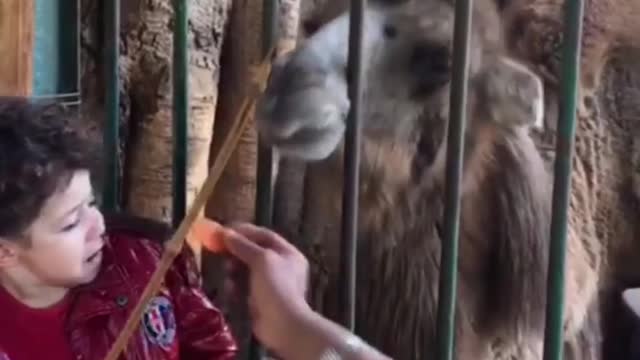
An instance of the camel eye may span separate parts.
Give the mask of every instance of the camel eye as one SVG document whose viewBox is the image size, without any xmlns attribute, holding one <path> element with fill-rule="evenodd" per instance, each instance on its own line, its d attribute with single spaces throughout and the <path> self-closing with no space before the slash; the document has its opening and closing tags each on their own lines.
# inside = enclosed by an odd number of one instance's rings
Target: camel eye
<svg viewBox="0 0 640 360">
<path fill-rule="evenodd" d="M 392 39 L 396 37 L 397 35 L 397 28 L 394 26 L 389 24 L 385 24 L 383 28 L 383 33 L 386 38 Z"/>
</svg>

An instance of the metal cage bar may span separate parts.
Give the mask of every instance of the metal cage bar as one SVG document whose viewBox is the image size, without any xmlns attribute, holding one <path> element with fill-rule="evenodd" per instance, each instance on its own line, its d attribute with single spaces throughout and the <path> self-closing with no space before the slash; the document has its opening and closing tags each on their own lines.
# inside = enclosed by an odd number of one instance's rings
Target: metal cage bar
<svg viewBox="0 0 640 360">
<path fill-rule="evenodd" d="M 266 146 L 263 142 L 258 139 L 257 176 L 257 183 L 255 205 L 255 220 L 257 225 L 269 227 L 272 225 L 273 194 L 272 185 L 273 153 L 271 147 Z M 279 17 L 278 8 L 279 4 L 278 0 L 264 0 L 263 7 L 263 24 L 262 57 L 268 56 L 270 52 L 276 45 L 278 34 L 278 23 Z"/>
<path fill-rule="evenodd" d="M 173 62 L 173 120 L 173 175 L 172 218 L 174 226 L 178 226 L 186 214 L 186 196 L 187 186 L 186 182 L 187 162 L 187 127 L 189 108 L 188 73 L 188 52 L 187 45 L 188 23 L 188 0 L 174 0 Z"/>
<path fill-rule="evenodd" d="M 554 167 L 554 177 L 551 226 L 550 233 L 549 267 L 547 283 L 546 315 L 544 349 L 543 360 L 561 360 L 563 356 L 563 317 L 566 249 L 567 235 L 567 217 L 571 185 L 572 160 L 575 136 L 577 85 L 579 71 L 584 4 L 583 0 L 565 0 L 564 37 L 562 60 L 561 87 L 556 145 L 556 155 Z"/>
<path fill-rule="evenodd" d="M 563 315 L 568 206 L 571 183 L 570 175 L 575 133 L 577 86 L 584 5 L 582 0 L 566 0 L 561 88 L 560 111 L 554 173 L 553 210 L 550 234 L 551 238 L 544 349 L 544 360 L 558 360 L 563 358 L 562 321 Z M 437 359 L 451 360 L 453 356 L 460 206 L 460 183 L 462 171 L 469 63 L 469 44 L 472 16 L 472 0 L 458 0 L 455 5 L 455 18 L 452 84 L 450 96 L 450 121 L 448 125 L 444 229 L 437 320 Z M 348 90 L 351 106 L 347 120 L 345 139 L 345 171 L 343 195 L 342 236 L 340 270 L 340 303 L 343 325 L 353 331 L 355 324 L 359 165 L 360 157 L 362 96 L 364 83 L 363 52 L 364 14 L 367 0 L 351 0 L 348 60 Z M 173 133 L 174 137 L 173 164 L 173 224 L 179 224 L 186 212 L 187 125 L 188 115 L 188 57 L 187 44 L 188 22 L 188 5 L 186 0 L 174 0 L 175 17 L 173 59 Z M 105 57 L 107 118 L 104 135 L 107 156 L 105 189 L 103 195 L 103 206 L 109 210 L 116 210 L 118 202 L 119 75 L 118 71 L 120 11 L 120 0 L 104 1 L 105 19 Z M 256 224 L 270 226 L 272 222 L 272 150 L 259 144 L 256 203 Z M 264 55 L 274 46 L 277 35 L 278 0 L 264 0 Z M 263 348 L 252 338 L 250 349 L 250 359 L 263 358 Z"/>
<path fill-rule="evenodd" d="M 255 210 L 255 221 L 256 225 L 267 227 L 271 227 L 273 220 L 273 188 L 272 184 L 273 154 L 272 148 L 267 146 L 258 138 L 257 151 L 257 165 L 256 174 L 257 182 L 256 187 Z M 263 0 L 263 16 L 262 23 L 263 27 L 262 54 L 263 58 L 269 55 L 271 51 L 276 45 L 278 36 L 279 4 L 279 0 Z M 252 334 L 249 345 L 249 352 L 248 356 L 250 360 L 256 360 L 263 359 L 265 354 L 265 350 L 259 343 L 256 338 Z"/>
<path fill-rule="evenodd" d="M 347 67 L 348 95 L 351 105 L 347 119 L 344 143 L 344 177 L 341 234 L 339 301 L 343 325 L 351 331 L 355 329 L 356 277 L 357 255 L 357 238 L 358 216 L 360 148 L 361 138 L 361 119 L 362 97 L 364 81 L 363 56 L 364 51 L 363 42 L 363 37 L 365 22 L 364 16 L 367 0 L 350 0 L 350 17 L 348 62 Z"/>
<path fill-rule="evenodd" d="M 469 50 L 473 0 L 460 0 L 455 2 L 455 22 L 454 29 L 452 74 L 446 156 L 444 225 L 443 232 L 438 300 L 437 329 L 437 359 L 444 360 L 453 360 L 453 351 L 455 330 L 455 311 L 458 261 L 458 245 L 460 214 L 460 193 L 464 146 L 464 137 L 466 118 L 467 89 L 469 68 Z"/>
<path fill-rule="evenodd" d="M 442 254 L 442 269 L 439 288 L 438 325 L 438 358 L 450 360 L 453 356 L 460 206 L 460 185 L 463 158 L 469 60 L 469 42 L 472 18 L 471 14 L 472 0 L 462 0 L 455 4 L 454 52 L 447 155 L 445 202 L 445 221 Z M 567 212 L 570 186 L 571 161 L 575 129 L 576 81 L 577 77 L 581 34 L 582 0 L 570 1 L 565 18 L 567 38 L 564 48 L 561 113 L 555 170 L 550 258 L 544 358 L 549 360 L 562 358 L 562 315 Z M 360 141 L 360 109 L 362 105 L 363 72 L 362 61 L 363 50 L 362 41 L 366 0 L 351 0 L 348 72 L 349 96 L 352 104 L 348 118 L 345 139 L 345 182 L 343 196 L 341 267 L 340 302 L 344 326 L 353 331 L 355 327 L 356 262 Z M 272 158 L 270 149 L 260 148 L 259 155 L 258 177 L 260 182 L 256 203 L 256 220 L 260 225 L 271 225 L 271 168 Z M 265 28 L 265 33 L 270 34 L 273 29 Z M 270 15 L 267 6 L 265 20 Z M 272 23 L 265 21 L 265 27 Z"/>
<path fill-rule="evenodd" d="M 103 193 L 102 205 L 105 210 L 114 211 L 118 208 L 119 188 L 119 157 L 118 153 L 119 141 L 119 84 L 120 80 L 119 73 L 119 53 L 120 5 L 120 0 L 107 0 L 103 2 L 105 14 L 105 67 L 106 89 L 106 117 L 104 133 L 104 138 L 105 150 L 107 154 L 105 164 L 105 181 Z"/>
<path fill-rule="evenodd" d="M 59 47 L 59 58 L 58 71 L 59 77 L 57 86 L 59 90 L 57 99 L 63 104 L 71 108 L 78 110 L 81 102 L 81 81 L 80 66 L 81 62 L 80 49 L 81 38 L 80 33 L 82 28 L 81 19 L 81 0 L 59 0 L 57 9 L 58 17 L 61 21 L 59 25 L 58 43 Z M 38 96 L 47 96 L 42 93 Z"/>
</svg>

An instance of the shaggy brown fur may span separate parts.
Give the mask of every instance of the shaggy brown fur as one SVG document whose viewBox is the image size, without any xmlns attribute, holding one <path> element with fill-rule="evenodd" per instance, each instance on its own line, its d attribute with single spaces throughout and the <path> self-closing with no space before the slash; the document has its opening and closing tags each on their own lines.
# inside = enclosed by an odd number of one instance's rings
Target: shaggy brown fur
<svg viewBox="0 0 640 360">
<path fill-rule="evenodd" d="M 639 30 L 640 2 L 625 0 L 590 0 L 585 2 L 581 64 L 581 82 L 584 98 L 576 129 L 576 153 L 572 178 L 573 186 L 572 204 L 574 224 L 582 224 L 581 231 L 597 235 L 602 246 L 600 252 L 591 256 L 602 258 L 599 304 L 605 336 L 602 356 L 607 359 L 621 359 L 627 357 L 629 328 L 620 301 L 621 292 L 625 287 L 640 286 L 640 243 L 638 239 L 640 228 L 636 220 L 640 193 L 640 105 Z M 558 101 L 560 72 L 560 41 L 563 37 L 562 16 L 563 0 L 534 0 L 530 1 L 514 1 L 506 7 L 507 24 L 514 55 L 537 66 L 537 71 L 545 76 L 547 102 Z M 545 140 L 552 138 L 558 114 L 548 114 Z"/>
<path fill-rule="evenodd" d="M 367 15 L 366 39 L 367 67 L 361 165 L 357 307 L 357 333 L 396 359 L 422 359 L 434 356 L 443 209 L 444 178 L 453 10 L 448 0 L 429 0 L 389 4 L 372 6 Z M 474 14 L 467 131 L 462 193 L 456 353 L 458 359 L 539 359 L 543 332 L 551 194 L 551 179 L 527 131 L 539 115 L 536 101 L 542 98 L 540 80 L 523 67 L 503 57 L 500 24 L 493 3 L 477 0 Z M 346 61 L 347 18 L 346 14 L 321 29 L 276 72 L 259 109 L 258 124 L 262 136 L 284 155 L 310 161 L 309 178 L 301 236 L 317 272 L 313 274 L 312 304 L 335 318 L 342 184 L 342 137 L 348 104 L 343 67 Z M 569 240 L 565 332 L 570 342 L 582 326 L 596 289 L 598 258 L 591 258 L 590 242 L 579 241 L 572 221 Z"/>
<path fill-rule="evenodd" d="M 638 35 L 640 31 L 640 2 L 633 0 L 585 0 L 581 56 L 580 93 L 581 91 L 580 114 L 586 117 L 589 106 L 595 106 L 595 95 L 600 86 L 603 70 L 615 51 L 628 46 L 640 46 Z M 564 17 L 564 0 L 510 0 L 508 5 L 505 5 L 505 15 L 508 20 L 507 33 L 514 35 L 510 47 L 516 55 L 531 62 L 548 82 L 559 85 L 561 71 L 561 46 L 563 37 Z"/>
</svg>

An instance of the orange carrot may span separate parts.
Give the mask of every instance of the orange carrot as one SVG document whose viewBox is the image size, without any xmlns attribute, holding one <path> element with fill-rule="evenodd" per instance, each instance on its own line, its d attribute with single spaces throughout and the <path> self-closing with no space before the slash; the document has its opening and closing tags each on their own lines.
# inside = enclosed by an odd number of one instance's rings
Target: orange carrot
<svg viewBox="0 0 640 360">
<path fill-rule="evenodd" d="M 212 220 L 205 218 L 199 218 L 194 221 L 188 235 L 190 242 L 200 243 L 208 250 L 214 253 L 223 253 L 227 251 L 224 244 L 225 230 L 224 226 Z"/>
</svg>

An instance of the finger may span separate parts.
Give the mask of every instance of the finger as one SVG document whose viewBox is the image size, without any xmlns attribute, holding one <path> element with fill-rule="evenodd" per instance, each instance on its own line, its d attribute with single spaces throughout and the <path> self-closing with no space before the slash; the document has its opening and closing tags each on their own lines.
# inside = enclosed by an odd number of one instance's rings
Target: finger
<svg viewBox="0 0 640 360">
<path fill-rule="evenodd" d="M 247 238 L 240 233 L 228 232 L 227 236 L 224 237 L 224 242 L 229 252 L 249 267 L 253 264 L 255 264 L 264 251 L 264 249 Z"/>
<path fill-rule="evenodd" d="M 285 239 L 273 231 L 266 228 L 247 223 L 237 223 L 229 225 L 232 230 L 241 234 L 262 247 L 270 249 L 282 254 L 283 253 L 298 253 L 297 249 Z"/>
</svg>

